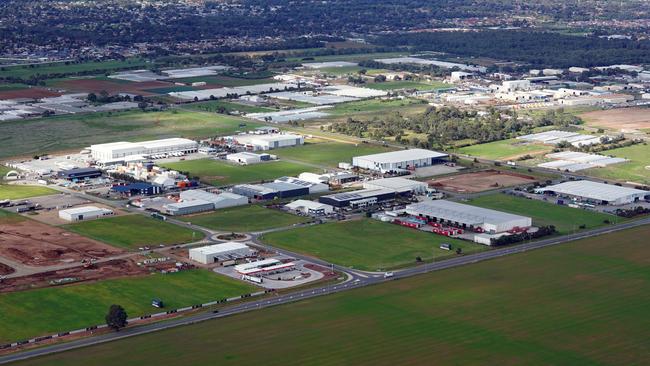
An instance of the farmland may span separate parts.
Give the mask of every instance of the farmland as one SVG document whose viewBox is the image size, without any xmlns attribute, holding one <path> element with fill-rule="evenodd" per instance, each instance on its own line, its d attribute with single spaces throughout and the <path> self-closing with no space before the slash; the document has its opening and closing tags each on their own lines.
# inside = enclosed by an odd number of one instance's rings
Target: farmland
<svg viewBox="0 0 650 366">
<path fill-rule="evenodd" d="M 180 137 L 196 138 L 233 133 L 240 129 L 239 125 L 244 122 L 248 128 L 260 127 L 260 124 L 230 116 L 209 114 L 197 112 L 172 110 L 161 112 L 147 112 L 133 111 L 117 113 L 97 113 L 72 116 L 66 115 L 44 118 L 3 122 L 0 126 L 0 158 L 18 155 L 36 154 L 73 149 L 80 149 L 91 144 L 112 142 L 121 140 L 134 141 L 171 137 Z"/>
<path fill-rule="evenodd" d="M 81 222 L 64 226 L 69 230 L 90 238 L 104 242 L 121 248 L 134 249 L 145 245 L 149 246 L 163 244 L 178 244 L 202 239 L 203 235 L 201 232 L 194 232 L 189 229 L 170 224 L 140 215 L 126 215 Z"/>
<path fill-rule="evenodd" d="M 51 194 L 58 193 L 54 190 L 43 186 L 27 185 L 13 185 L 0 183 L 0 200 L 10 199 L 11 200 L 20 199 Z M 3 178 L 5 173 L 1 174 Z"/>
<path fill-rule="evenodd" d="M 622 148 L 614 149 L 605 151 L 604 154 L 629 159 L 630 161 L 618 164 L 611 165 L 603 168 L 597 168 L 584 171 L 586 174 L 601 178 L 621 181 L 626 182 L 635 182 L 641 184 L 650 184 L 650 155 L 650 146 L 644 143 Z"/>
<path fill-rule="evenodd" d="M 380 270 L 394 268 L 414 264 L 416 257 L 420 257 L 424 260 L 431 260 L 433 255 L 437 259 L 451 255 L 449 251 L 439 249 L 440 243 L 450 243 L 455 248 L 461 247 L 464 253 L 470 253 L 485 250 L 485 246 L 471 243 L 369 219 L 341 222 L 300 228 L 267 234 L 263 236 L 263 241 L 274 246 L 313 256 L 342 265 L 364 270 Z"/>
<path fill-rule="evenodd" d="M 271 83 L 276 82 L 273 78 L 240 78 L 222 75 L 216 75 L 214 76 L 203 76 L 188 78 L 178 79 L 174 79 L 174 81 L 179 82 L 189 83 L 198 82 L 205 82 L 209 85 L 217 87 L 219 86 L 224 87 L 232 87 L 247 86 L 251 85 Z"/>
<path fill-rule="evenodd" d="M 611 223 L 623 220 L 612 215 L 558 205 L 551 203 L 523 198 L 504 194 L 494 194 L 492 195 L 487 195 L 472 199 L 469 203 L 478 206 L 528 216 L 533 219 L 533 225 L 539 226 L 550 225 L 554 225 L 559 233 L 566 234 L 576 231 L 591 229 L 605 225 L 604 221 L 608 219 Z M 578 227 L 582 225 L 586 225 L 583 230 Z"/>
<path fill-rule="evenodd" d="M 650 320 L 646 315 L 650 294 L 650 280 L 646 272 L 650 263 L 650 247 L 636 238 L 650 236 L 650 226 L 639 228 L 462 267 L 396 281 L 321 298 L 154 333 L 23 362 L 21 366 L 76 365 L 139 365 L 151 363 L 162 366 L 170 365 L 257 364 L 278 365 L 299 364 L 340 365 L 430 365 L 433 353 L 437 365 L 523 364 L 528 365 L 570 364 L 629 365 L 645 363 L 649 340 L 647 336 Z M 256 329 L 256 337 L 250 338 L 250 329 Z M 209 358 L 204 351 L 211 350 Z"/>
<path fill-rule="evenodd" d="M 156 274 L 140 277 L 105 280 L 100 282 L 7 293 L 0 295 L 0 306 L 3 310 L 3 315 L 0 319 L 0 342 L 14 341 L 40 335 L 79 328 L 104 323 L 104 317 L 111 303 L 123 305 L 130 317 L 158 312 L 151 305 L 151 299 L 156 298 L 163 299 L 167 308 L 172 309 L 253 292 L 253 286 L 212 273 L 206 270 L 191 270 L 170 274 Z"/>
<path fill-rule="evenodd" d="M 587 112 L 579 115 L 588 125 L 617 131 L 643 130 L 650 128 L 650 109 L 646 108 L 619 108 L 617 109 L 600 110 Z"/>
<path fill-rule="evenodd" d="M 370 144 L 332 143 L 334 142 L 319 142 L 317 143 L 308 143 L 302 146 L 279 149 L 273 152 L 281 158 L 304 162 L 312 164 L 331 166 L 336 166 L 340 162 L 351 162 L 353 157 L 364 155 L 391 151 L 391 148 Z"/>
<path fill-rule="evenodd" d="M 372 83 L 365 86 L 372 89 L 383 90 L 410 89 L 423 90 L 430 90 L 448 88 L 453 87 L 453 85 L 448 84 L 440 82 L 432 82 L 404 81 L 390 81 L 388 82 Z"/>
<path fill-rule="evenodd" d="M 496 160 L 503 160 L 514 159 L 527 154 L 533 155 L 545 153 L 551 151 L 552 147 L 537 144 L 527 143 L 523 143 L 515 139 L 504 140 L 468 146 L 458 149 L 459 153 L 482 158 Z"/>
<path fill-rule="evenodd" d="M 185 108 L 187 109 L 208 112 L 212 112 L 216 113 L 221 107 L 228 113 L 232 112 L 237 111 L 245 113 L 253 113 L 275 111 L 275 109 L 270 108 L 253 106 L 232 102 L 221 100 L 217 100 L 213 101 L 199 102 L 188 104 Z"/>
<path fill-rule="evenodd" d="M 121 69 L 145 67 L 147 63 L 141 59 L 130 59 L 123 61 L 114 60 L 97 62 L 94 61 L 68 64 L 61 62 L 28 66 L 14 66 L 6 67 L 0 73 L 0 78 L 9 77 L 28 79 L 37 75 L 62 74 L 68 74 L 94 72 L 98 74 Z"/>
<path fill-rule="evenodd" d="M 283 227 L 308 221 L 309 218 L 297 216 L 276 210 L 268 209 L 262 206 L 256 205 L 245 206 L 221 209 L 214 212 L 189 216 L 180 217 L 181 220 L 200 226 L 219 231 L 250 232 Z"/>
<path fill-rule="evenodd" d="M 192 160 L 163 164 L 167 168 L 185 172 L 189 172 L 191 176 L 198 177 L 203 182 L 218 186 L 249 182 L 255 182 L 265 180 L 272 180 L 285 175 L 290 176 L 315 169 L 308 166 L 291 162 L 281 161 L 265 162 L 265 163 L 250 165 L 236 165 L 225 162 L 208 159 L 200 159 L 196 160 Z"/>
<path fill-rule="evenodd" d="M 371 99 L 365 100 L 338 104 L 333 108 L 327 111 L 337 116 L 341 116 L 351 114 L 360 114 L 384 111 L 388 110 L 391 111 L 397 108 L 411 106 L 417 106 L 423 109 L 426 108 L 426 104 L 421 101 L 411 99 L 401 100 L 387 100 Z"/>
</svg>

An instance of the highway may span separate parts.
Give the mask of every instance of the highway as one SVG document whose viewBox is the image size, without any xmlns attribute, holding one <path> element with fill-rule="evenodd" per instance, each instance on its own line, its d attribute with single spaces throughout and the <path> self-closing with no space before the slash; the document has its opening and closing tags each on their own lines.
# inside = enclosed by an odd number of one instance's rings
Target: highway
<svg viewBox="0 0 650 366">
<path fill-rule="evenodd" d="M 650 217 L 564 236 L 550 238 L 458 257 L 438 262 L 430 263 L 394 272 L 394 277 L 386 278 L 382 274 L 353 271 L 347 268 L 323 262 L 309 257 L 310 261 L 329 266 L 347 274 L 347 280 L 339 284 L 332 284 L 317 288 L 313 288 L 275 296 L 268 296 L 255 301 L 240 303 L 220 309 L 218 313 L 208 312 L 203 312 L 180 318 L 128 328 L 119 331 L 28 350 L 18 353 L 0 356 L 0 364 L 3 364 L 99 344 L 125 338 L 196 323 L 204 321 L 253 311 L 265 308 L 345 291 L 356 288 L 378 284 L 384 282 L 410 277 L 415 275 L 457 267 L 546 247 L 562 244 L 577 240 L 650 224 Z"/>
</svg>

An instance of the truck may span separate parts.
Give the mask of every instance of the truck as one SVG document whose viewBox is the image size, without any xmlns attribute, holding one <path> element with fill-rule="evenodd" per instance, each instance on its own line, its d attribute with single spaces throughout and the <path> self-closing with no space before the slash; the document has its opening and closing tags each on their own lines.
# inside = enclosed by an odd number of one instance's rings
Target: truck
<svg viewBox="0 0 650 366">
<path fill-rule="evenodd" d="M 439 248 L 443 250 L 451 250 L 452 248 L 451 244 L 443 243 L 442 243 Z"/>
</svg>

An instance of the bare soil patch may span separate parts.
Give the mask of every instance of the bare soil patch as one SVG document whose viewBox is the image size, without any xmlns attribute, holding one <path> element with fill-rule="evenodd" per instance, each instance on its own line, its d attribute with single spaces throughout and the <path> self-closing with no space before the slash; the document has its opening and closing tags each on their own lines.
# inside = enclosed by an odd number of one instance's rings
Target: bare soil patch
<svg viewBox="0 0 650 366">
<path fill-rule="evenodd" d="M 529 183 L 536 181 L 534 177 L 517 173 L 494 170 L 487 170 L 478 172 L 456 175 L 428 181 L 429 185 L 435 188 L 460 193 L 466 192 L 471 193 L 479 192 L 506 187 Z"/>
<path fill-rule="evenodd" d="M 8 99 L 27 98 L 38 99 L 47 97 L 51 97 L 60 96 L 61 93 L 56 92 L 45 89 L 39 88 L 29 88 L 27 89 L 10 90 L 4 91 L 0 91 L 0 100 Z"/>
<path fill-rule="evenodd" d="M 581 114 L 580 117 L 586 121 L 588 125 L 591 125 L 607 129 L 624 130 L 633 130 L 650 129 L 650 108 L 620 108 L 618 109 L 605 110 L 588 112 Z"/>
</svg>

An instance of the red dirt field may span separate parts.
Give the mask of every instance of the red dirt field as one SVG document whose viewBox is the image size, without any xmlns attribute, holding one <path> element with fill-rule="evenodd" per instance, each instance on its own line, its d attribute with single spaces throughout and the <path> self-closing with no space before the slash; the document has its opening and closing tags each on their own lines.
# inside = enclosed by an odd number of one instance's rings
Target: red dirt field
<svg viewBox="0 0 650 366">
<path fill-rule="evenodd" d="M 172 86 L 173 84 L 159 81 L 137 82 L 127 82 L 125 83 L 106 80 L 90 79 L 72 79 L 63 81 L 57 84 L 58 87 L 63 88 L 71 92 L 99 92 L 104 90 L 111 94 L 122 92 L 135 94 L 139 94 L 145 96 L 152 96 L 157 94 L 145 91 L 147 89 L 164 88 Z"/>
<path fill-rule="evenodd" d="M 128 259 L 117 259 L 95 264 L 88 268 L 82 266 L 66 269 L 44 272 L 32 275 L 5 279 L 0 282 L 0 293 L 18 291 L 55 285 L 49 281 L 58 280 L 65 278 L 73 278 L 75 283 L 121 277 L 144 275 L 150 273 L 148 267 L 141 267 L 136 264 L 134 260 Z"/>
<path fill-rule="evenodd" d="M 0 263 L 0 275 L 7 275 L 12 273 L 16 271 L 11 267 L 2 263 Z"/>
<path fill-rule="evenodd" d="M 0 91 L 0 100 L 10 99 L 25 98 L 39 99 L 39 98 L 59 96 L 63 94 L 45 89 L 37 88 L 29 88 L 27 89 L 10 90 L 4 91 Z"/>
<path fill-rule="evenodd" d="M 619 109 L 602 110 L 583 113 L 578 116 L 588 123 L 586 124 L 609 129 L 624 130 L 650 129 L 650 108 L 617 108 Z"/>
<path fill-rule="evenodd" d="M 487 170 L 478 172 L 456 175 L 428 181 L 429 185 L 438 189 L 461 193 L 465 192 L 472 193 L 485 191 L 505 187 L 529 183 L 536 181 L 534 177 L 526 175 L 495 170 Z"/>
<path fill-rule="evenodd" d="M 31 266 L 48 266 L 81 261 L 83 259 L 98 259 L 123 253 L 124 251 L 94 240 L 54 227 L 30 220 L 14 220 L 0 222 L 0 256 Z"/>
</svg>

